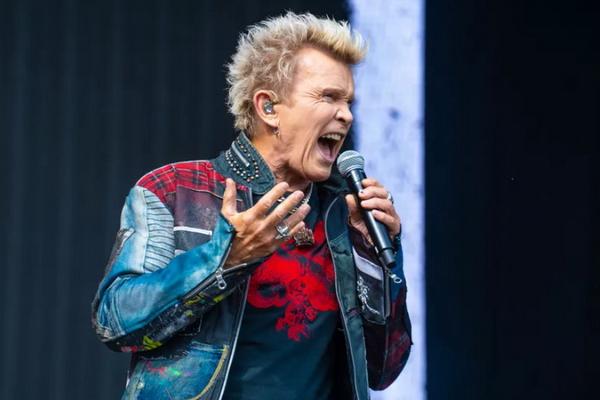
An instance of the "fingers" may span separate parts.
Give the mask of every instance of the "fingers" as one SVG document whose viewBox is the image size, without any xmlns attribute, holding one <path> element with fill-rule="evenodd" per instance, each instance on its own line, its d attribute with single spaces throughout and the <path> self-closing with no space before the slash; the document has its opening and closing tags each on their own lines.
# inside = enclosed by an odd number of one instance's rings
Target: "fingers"
<svg viewBox="0 0 600 400">
<path fill-rule="evenodd" d="M 355 195 L 349 194 L 345 196 L 345 198 L 346 202 L 351 213 L 356 210 L 357 210 L 358 207 Z"/>
<path fill-rule="evenodd" d="M 306 204 L 305 204 L 301 206 L 300 206 L 297 211 L 286 219 L 285 220 L 286 225 L 288 225 L 288 227 L 293 228 L 304 220 L 310 211 L 310 207 Z"/>
<path fill-rule="evenodd" d="M 265 220 L 266 224 L 274 226 L 279 223 L 288 216 L 290 212 L 294 209 L 303 198 L 305 194 L 301 191 L 296 191 L 289 196 L 270 213 Z M 303 219 L 310 209 L 309 205 L 304 205 L 302 207 L 304 216 L 300 219 Z M 298 213 L 300 210 L 299 208 L 294 215 Z"/>
<path fill-rule="evenodd" d="M 305 227 L 305 222 L 303 221 L 310 211 L 310 206 L 306 204 L 300 206 L 296 212 L 286 219 L 276 224 L 283 224 L 287 226 L 289 230 L 288 236 L 284 237 L 279 237 L 279 239 L 285 241 L 291 236 L 292 236 Z M 273 228 L 276 232 L 278 231 L 274 228 Z M 278 239 L 277 236 L 276 234 L 276 239 Z"/>
<path fill-rule="evenodd" d="M 377 209 L 385 211 L 389 213 L 395 213 L 395 210 L 391 201 L 386 198 L 375 197 L 365 200 L 361 200 L 360 205 L 365 209 Z"/>
<path fill-rule="evenodd" d="M 253 209 L 257 211 L 261 217 L 266 216 L 277 201 L 280 197 L 284 195 L 289 186 L 286 182 L 281 182 L 276 185 L 259 200 L 253 208 Z"/>
<path fill-rule="evenodd" d="M 370 199 L 361 201 L 361 206 L 365 209 L 371 211 L 376 220 L 380 221 L 385 225 L 392 236 L 394 236 L 400 232 L 400 225 L 401 227 L 400 218 L 390 200 L 375 197 Z"/>
<path fill-rule="evenodd" d="M 388 198 L 389 194 L 388 190 L 376 180 L 371 178 L 367 178 L 360 181 L 364 188 L 358 195 L 361 207 L 372 212 L 373 216 L 387 227 L 391 235 L 393 236 L 399 233 L 401 229 L 401 224 L 400 219 L 391 200 Z"/>
<path fill-rule="evenodd" d="M 361 206 L 366 209 L 380 209 L 391 213 L 395 212 L 393 204 L 389 198 L 390 192 L 375 179 L 367 178 L 361 182 L 364 189 L 358 194 Z"/>
<path fill-rule="evenodd" d="M 372 187 L 383 187 L 376 179 L 370 178 L 366 178 L 361 181 L 363 188 Z"/>
<path fill-rule="evenodd" d="M 225 183 L 226 187 L 223 196 L 223 201 L 221 211 L 224 216 L 229 217 L 233 215 L 237 212 L 236 201 L 236 195 L 237 191 L 236 188 L 235 183 L 231 178 L 227 178 Z"/>
<path fill-rule="evenodd" d="M 394 214 L 395 212 L 393 204 L 388 197 L 389 193 L 387 189 L 380 184 L 377 180 L 370 178 L 366 178 L 361 181 L 364 189 L 358 193 L 358 198 L 360 202 L 360 206 L 365 209 L 379 209 Z M 351 213 L 357 202 L 352 198 L 355 196 L 346 196 L 346 200 Z"/>
<path fill-rule="evenodd" d="M 380 210 L 372 210 L 372 213 L 375 219 L 383 223 L 387 228 L 389 232 L 392 237 L 400 233 L 401 226 L 399 218 L 397 216 L 393 216 L 384 212 Z"/>
<path fill-rule="evenodd" d="M 381 198 L 386 199 L 388 195 L 388 191 L 382 186 L 378 186 L 372 185 L 366 186 L 362 185 L 364 189 L 360 192 L 359 193 L 359 197 L 362 199 L 367 199 L 373 197 L 377 197 Z M 366 178 L 363 182 L 367 181 Z"/>
<path fill-rule="evenodd" d="M 349 194 L 345 196 L 345 198 L 351 218 L 356 219 L 360 219 L 360 211 L 357 200 L 355 195 Z"/>
<path fill-rule="evenodd" d="M 290 236 L 292 236 L 296 234 L 298 232 L 305 227 L 305 223 L 302 221 L 301 221 L 293 227 L 290 231 Z M 284 240 L 286 239 L 288 238 L 284 238 Z"/>
</svg>

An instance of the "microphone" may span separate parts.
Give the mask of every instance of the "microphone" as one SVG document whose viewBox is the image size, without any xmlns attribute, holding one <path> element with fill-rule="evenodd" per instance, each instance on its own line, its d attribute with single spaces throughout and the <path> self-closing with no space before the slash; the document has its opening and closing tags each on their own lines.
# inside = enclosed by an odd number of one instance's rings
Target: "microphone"
<svg viewBox="0 0 600 400">
<path fill-rule="evenodd" d="M 366 210 L 361 207 L 357 196 L 357 203 L 361 212 L 371 238 L 374 244 L 377 256 L 382 264 L 387 267 L 396 262 L 393 247 L 387 229 L 383 223 L 377 221 L 370 210 Z M 338 158 L 337 163 L 337 167 L 340 172 L 345 178 L 351 191 L 356 195 L 363 189 L 361 181 L 366 178 L 364 171 L 364 159 L 361 154 L 356 151 L 349 150 L 342 153 Z"/>
</svg>

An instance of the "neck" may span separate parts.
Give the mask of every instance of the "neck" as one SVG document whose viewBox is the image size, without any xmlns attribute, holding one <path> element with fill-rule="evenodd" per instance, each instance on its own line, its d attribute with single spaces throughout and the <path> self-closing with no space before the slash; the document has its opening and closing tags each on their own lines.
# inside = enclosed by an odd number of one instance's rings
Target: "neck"
<svg viewBox="0 0 600 400">
<path fill-rule="evenodd" d="M 269 167 L 275 177 L 276 183 L 287 182 L 289 186 L 289 191 L 301 190 L 306 193 L 310 185 L 310 181 L 303 177 L 299 176 L 292 171 L 287 163 L 287 159 L 284 148 L 281 145 L 277 136 L 269 133 L 255 134 L 251 141 L 255 148 Z"/>
</svg>

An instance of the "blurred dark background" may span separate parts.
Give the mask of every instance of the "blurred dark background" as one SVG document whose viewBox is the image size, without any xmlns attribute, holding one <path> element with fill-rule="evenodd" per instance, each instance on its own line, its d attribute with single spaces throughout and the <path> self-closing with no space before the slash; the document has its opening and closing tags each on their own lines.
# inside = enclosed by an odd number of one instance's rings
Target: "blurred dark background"
<svg viewBox="0 0 600 400">
<path fill-rule="evenodd" d="M 430 399 L 598 399 L 600 318 L 599 161 L 600 72 L 597 13 L 584 2 L 576 1 L 426 1 L 426 241 L 428 389 Z"/>
<path fill-rule="evenodd" d="M 426 1 L 426 268 L 427 284 L 428 390 L 430 399 L 584 399 L 597 397 L 600 300 L 598 133 L 599 88 L 598 33 L 593 11 L 584 2 Z M 121 205 L 128 190 L 143 173 L 170 161 L 213 157 L 233 139 L 232 120 L 225 112 L 224 65 L 234 50 L 238 34 L 247 25 L 288 9 L 348 19 L 350 11 L 344 1 L 230 1 L 222 4 L 206 1 L 0 1 L 0 146 L 2 177 L 0 314 L 1 342 L 0 399 L 112 399 L 121 396 L 128 356 L 109 352 L 95 337 L 90 322 L 90 304 L 117 231 Z"/>
</svg>

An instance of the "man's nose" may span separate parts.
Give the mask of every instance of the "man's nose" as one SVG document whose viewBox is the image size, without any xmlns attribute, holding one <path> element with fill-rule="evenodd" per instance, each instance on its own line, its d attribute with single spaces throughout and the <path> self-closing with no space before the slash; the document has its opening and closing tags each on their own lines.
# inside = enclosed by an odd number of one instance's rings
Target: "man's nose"
<svg viewBox="0 0 600 400">
<path fill-rule="evenodd" d="M 353 121 L 353 116 L 352 112 L 348 103 L 345 103 L 339 107 L 336 115 L 336 119 L 341 122 L 342 122 L 349 128 Z"/>
</svg>

